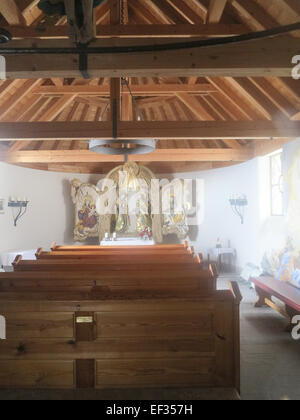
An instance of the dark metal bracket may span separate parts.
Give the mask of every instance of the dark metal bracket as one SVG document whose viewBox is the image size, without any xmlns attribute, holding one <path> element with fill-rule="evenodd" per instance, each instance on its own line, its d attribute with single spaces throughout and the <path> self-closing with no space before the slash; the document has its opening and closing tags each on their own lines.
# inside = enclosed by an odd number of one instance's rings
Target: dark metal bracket
<svg viewBox="0 0 300 420">
<path fill-rule="evenodd" d="M 29 201 L 20 201 L 14 202 L 10 201 L 8 204 L 8 207 L 12 208 L 12 212 L 14 208 L 18 209 L 18 212 L 15 216 L 13 212 L 14 224 L 14 225 L 16 228 L 18 220 L 24 216 L 27 210 Z"/>
<path fill-rule="evenodd" d="M 84 79 L 89 79 L 91 78 L 89 73 L 88 70 L 88 51 L 84 49 L 88 48 L 87 47 L 87 45 L 80 45 L 79 62 L 79 70 L 81 74 Z"/>
</svg>

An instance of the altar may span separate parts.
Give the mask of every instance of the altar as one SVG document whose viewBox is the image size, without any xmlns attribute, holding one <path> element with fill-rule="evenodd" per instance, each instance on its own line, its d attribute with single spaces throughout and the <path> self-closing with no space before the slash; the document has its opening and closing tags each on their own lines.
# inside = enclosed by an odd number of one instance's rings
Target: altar
<svg viewBox="0 0 300 420">
<path fill-rule="evenodd" d="M 189 199 L 185 194 L 184 183 L 177 179 L 163 185 L 148 168 L 133 162 L 129 162 L 113 169 L 105 178 L 101 179 L 97 185 L 83 183 L 76 179 L 72 181 L 72 197 L 75 208 L 74 242 L 83 242 L 90 238 L 98 237 L 100 245 L 112 246 L 121 245 L 151 245 L 164 242 L 164 236 L 175 234 L 180 241 L 187 239 L 189 229 L 187 220 L 190 207 Z"/>
<path fill-rule="evenodd" d="M 102 246 L 144 246 L 155 245 L 155 244 L 154 240 L 150 239 L 144 240 L 146 239 L 138 238 L 127 238 L 122 238 L 113 239 L 109 240 L 109 239 L 101 241 L 100 244 Z"/>
</svg>

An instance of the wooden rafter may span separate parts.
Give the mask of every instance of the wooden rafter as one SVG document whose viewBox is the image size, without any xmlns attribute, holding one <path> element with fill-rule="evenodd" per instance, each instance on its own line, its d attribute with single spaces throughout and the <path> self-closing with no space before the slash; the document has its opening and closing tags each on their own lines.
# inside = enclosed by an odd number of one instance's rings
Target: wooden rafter
<svg viewBox="0 0 300 420">
<path fill-rule="evenodd" d="M 141 162 L 168 162 L 190 161 L 205 162 L 209 161 L 220 162 L 229 161 L 242 162 L 253 158 L 253 152 L 252 148 L 248 149 L 240 149 L 236 150 L 232 149 L 179 149 L 159 149 L 150 154 L 135 156 L 128 159 Z M 12 163 L 71 163 L 75 162 L 80 163 L 122 162 L 125 158 L 121 156 L 104 155 L 93 153 L 88 150 L 63 150 L 61 151 L 33 151 L 11 152 L 0 152 L 0 160 Z"/>
<path fill-rule="evenodd" d="M 220 22 L 221 19 L 227 3 L 227 0 L 210 0 L 209 6 L 208 15 L 207 19 L 209 23 L 216 23 Z"/>
<path fill-rule="evenodd" d="M 205 108 L 197 99 L 197 98 L 193 96 L 186 93 L 177 93 L 177 96 L 188 108 L 197 118 L 201 120 L 208 121 L 213 120 L 212 116 L 211 115 Z"/>
<path fill-rule="evenodd" d="M 123 139 L 138 138 L 175 139 L 230 139 L 234 138 L 245 139 L 263 139 L 298 138 L 300 129 L 300 122 L 286 120 L 281 122 L 261 121 L 244 122 L 236 121 L 190 121 L 130 122 L 122 121 L 119 123 L 118 138 Z M 4 141 L 13 140 L 43 140 L 60 139 L 69 140 L 98 138 L 103 139 L 112 138 L 112 126 L 111 122 L 33 122 L 31 123 L 0 123 L 0 140 Z"/>
<path fill-rule="evenodd" d="M 13 25 L 21 25 L 25 26 L 26 25 L 26 21 L 18 5 L 16 0 L 1 0 L 0 5 L 0 12 L 4 17 L 8 23 L 8 24 Z"/>
<path fill-rule="evenodd" d="M 16 106 L 21 100 L 32 92 L 34 88 L 35 88 L 42 82 L 38 79 L 36 80 L 27 80 L 23 83 L 21 87 L 17 89 L 15 93 L 8 98 L 0 107 L 0 122 L 1 120 L 2 122 L 6 115 L 10 112 L 12 108 Z"/>
<path fill-rule="evenodd" d="M 178 84 L 170 83 L 168 84 L 153 84 L 137 85 L 131 84 L 131 89 L 135 96 L 162 96 L 184 92 L 185 93 L 198 94 L 214 92 L 218 90 L 209 83 L 189 84 Z M 109 96 L 110 92 L 109 85 L 86 85 L 82 86 L 74 85 L 65 86 L 40 86 L 33 91 L 34 94 L 43 95 L 57 95 L 72 94 L 88 96 Z"/>
</svg>

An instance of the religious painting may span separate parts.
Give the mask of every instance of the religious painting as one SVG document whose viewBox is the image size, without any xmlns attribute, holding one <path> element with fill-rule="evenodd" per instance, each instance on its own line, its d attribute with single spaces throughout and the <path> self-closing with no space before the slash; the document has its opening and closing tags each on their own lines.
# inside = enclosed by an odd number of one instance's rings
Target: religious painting
<svg viewBox="0 0 300 420">
<path fill-rule="evenodd" d="M 99 196 L 99 192 L 96 187 L 90 184 L 82 184 L 77 180 L 72 180 L 72 194 L 73 202 L 75 205 L 75 222 L 74 237 L 76 241 L 85 241 L 89 237 L 94 237 L 98 236 L 99 228 L 99 217 L 97 213 L 96 206 L 97 200 Z"/>
<path fill-rule="evenodd" d="M 100 243 L 108 235 L 110 236 L 114 234 L 118 237 L 129 238 L 144 238 L 153 239 L 155 243 L 163 243 L 163 235 L 175 234 L 181 239 L 186 239 L 188 234 L 187 213 L 189 209 L 189 205 L 186 199 L 182 199 L 183 181 L 177 180 L 162 186 L 160 182 L 148 168 L 133 162 L 129 162 L 115 168 L 95 186 L 90 184 L 83 184 L 77 180 L 72 180 L 72 196 L 75 207 L 75 224 L 74 235 L 75 241 L 84 241 L 90 237 L 99 237 Z M 178 196 L 181 203 L 178 207 Z M 154 189 L 156 194 L 153 194 Z"/>
<path fill-rule="evenodd" d="M 190 204 L 188 201 L 187 197 L 182 197 L 183 191 L 184 191 L 182 181 L 178 179 L 176 179 L 162 188 L 163 218 L 163 235 L 176 234 L 179 239 L 184 239 L 187 237 L 189 229 L 187 221 L 187 214 L 190 208 Z"/>
<path fill-rule="evenodd" d="M 151 181 L 155 179 L 155 175 L 146 167 L 131 162 L 115 168 L 108 174 L 101 184 L 100 190 L 104 198 L 110 194 L 112 189 L 115 189 L 116 200 L 113 213 L 112 211 L 101 212 L 106 214 L 100 215 L 100 226 L 99 237 L 101 242 L 106 232 L 116 232 L 118 236 L 131 237 L 139 237 L 147 232 L 148 236 L 153 237 L 156 243 L 160 243 L 163 241 L 162 232 L 162 221 L 160 212 L 157 214 L 151 214 L 151 199 L 149 193 L 151 190 Z"/>
</svg>

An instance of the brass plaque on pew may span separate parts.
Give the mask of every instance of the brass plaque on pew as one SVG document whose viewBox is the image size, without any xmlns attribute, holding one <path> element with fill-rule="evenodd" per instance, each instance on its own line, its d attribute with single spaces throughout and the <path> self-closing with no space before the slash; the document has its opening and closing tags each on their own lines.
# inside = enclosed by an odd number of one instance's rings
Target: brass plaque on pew
<svg viewBox="0 0 300 420">
<path fill-rule="evenodd" d="M 82 316 L 84 317 L 77 317 L 76 319 L 76 323 L 80 324 L 81 323 L 93 323 L 94 321 L 93 317 L 86 317 Z"/>
</svg>

